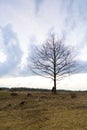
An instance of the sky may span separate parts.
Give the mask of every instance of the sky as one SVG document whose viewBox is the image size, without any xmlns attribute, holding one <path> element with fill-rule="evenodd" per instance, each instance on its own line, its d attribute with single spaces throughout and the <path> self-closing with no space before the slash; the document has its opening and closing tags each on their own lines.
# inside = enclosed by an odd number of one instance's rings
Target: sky
<svg viewBox="0 0 87 130">
<path fill-rule="evenodd" d="M 49 34 L 50 33 L 55 33 L 57 34 L 59 39 L 63 38 L 64 36 L 65 40 L 65 43 L 74 47 L 75 48 L 79 64 L 80 64 L 80 72 L 77 74 L 70 76 L 72 77 L 67 78 L 60 82 L 58 84 L 57 88 L 60 89 L 81 90 L 87 90 L 87 57 L 87 0 L 34 0 L 0 0 L 0 87 L 39 87 L 48 88 L 52 87 L 52 81 L 38 76 L 31 75 L 31 72 L 27 68 L 29 53 L 30 51 L 31 53 L 31 48 L 32 46 L 37 44 L 41 44 L 45 41 Z"/>
</svg>

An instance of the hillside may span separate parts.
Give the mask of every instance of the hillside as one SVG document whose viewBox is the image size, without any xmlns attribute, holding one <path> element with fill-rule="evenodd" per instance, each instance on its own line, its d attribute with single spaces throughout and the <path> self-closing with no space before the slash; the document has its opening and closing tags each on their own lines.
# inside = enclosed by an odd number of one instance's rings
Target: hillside
<svg viewBox="0 0 87 130">
<path fill-rule="evenodd" d="M 87 130 L 87 92 L 75 92 L 61 91 L 55 95 L 54 95 L 50 92 L 28 91 L 18 91 L 14 92 L 8 91 L 0 91 L 0 130 Z"/>
</svg>

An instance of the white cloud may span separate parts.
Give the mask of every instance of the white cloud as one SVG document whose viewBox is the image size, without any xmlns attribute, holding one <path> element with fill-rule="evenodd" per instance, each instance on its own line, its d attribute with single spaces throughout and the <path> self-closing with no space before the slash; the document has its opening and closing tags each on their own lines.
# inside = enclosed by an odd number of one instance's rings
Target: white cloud
<svg viewBox="0 0 87 130">
<path fill-rule="evenodd" d="M 19 6 L 17 6 L 17 1 L 13 1 L 13 2 L 10 1 L 6 2 L 2 2 L 4 3 L 0 5 L 0 14 L 1 18 L 0 20 L 2 25 L 6 25 L 8 23 L 12 23 L 14 31 L 18 33 L 18 35 L 22 50 L 23 50 L 25 54 L 28 46 L 29 41 L 29 37 L 30 39 L 31 35 L 35 35 L 37 37 L 37 41 L 40 42 L 42 42 L 45 38 L 50 29 L 51 28 L 53 27 L 55 32 L 59 33 L 59 36 L 61 32 L 62 34 L 64 30 L 70 28 L 70 30 L 68 30 L 68 34 L 66 34 L 70 37 L 68 42 L 70 43 L 68 44 L 79 44 L 83 38 L 85 36 L 83 36 L 86 30 L 82 20 L 82 15 L 80 15 L 79 6 L 77 5 L 80 5 L 81 7 L 80 1 L 73 1 L 69 0 L 66 2 L 65 2 L 62 0 L 56 0 L 52 1 L 48 0 L 43 0 L 40 5 L 35 5 L 35 0 L 19 0 Z M 35 10 L 36 6 L 40 6 L 38 8 L 38 15 L 35 14 Z M 74 23 L 75 28 L 73 30 L 72 25 Z M 80 34 L 79 38 L 76 37 Z M 82 10 L 82 12 L 84 12 L 83 8 Z M 83 5 L 81 6 L 83 7 Z M 82 32 L 82 36 L 81 34 Z"/>
<path fill-rule="evenodd" d="M 87 61 L 87 46 L 84 46 L 82 50 L 80 50 L 80 53 L 78 59 L 82 61 Z"/>
<path fill-rule="evenodd" d="M 2 63 L 6 62 L 7 58 L 6 54 L 5 54 L 2 52 L 0 52 L 0 62 Z"/>
<path fill-rule="evenodd" d="M 22 52 L 20 48 L 19 42 L 17 36 L 17 34 L 13 31 L 12 26 L 8 24 L 9 25 L 5 25 L 7 26 L 1 28 L 0 35 L 1 33 L 0 38 L 1 36 L 0 40 L 1 38 L 0 45 L 0 76 L 7 75 L 8 73 L 8 76 L 10 72 L 11 74 L 11 70 L 13 75 L 13 72 L 18 64 L 21 62 Z"/>
<path fill-rule="evenodd" d="M 87 53 L 86 55 L 87 50 L 87 46 L 86 42 L 87 42 L 86 36 L 87 32 L 87 7 L 86 9 L 87 2 L 86 0 L 80 1 L 82 0 L 66 0 L 68 1 L 60 0 L 52 0 L 54 1 L 46 0 L 0 0 L 0 48 L 0 66 L 1 68 L 2 64 L 6 65 L 2 67 L 6 68 L 4 69 L 12 67 L 12 65 L 18 62 L 19 59 L 21 59 L 21 53 L 19 50 L 19 54 L 17 48 L 18 48 L 22 49 L 23 53 L 22 60 L 20 67 L 20 69 L 25 69 L 27 64 L 27 60 L 29 48 L 29 44 L 36 43 L 34 44 L 41 43 L 46 39 L 49 32 L 52 31 L 57 32 L 60 38 L 65 32 L 66 38 L 66 43 L 70 45 L 72 45 L 77 48 L 79 56 L 78 55 L 78 60 L 85 61 L 87 61 Z M 6 31 L 6 26 L 9 22 L 12 26 L 12 30 L 8 29 L 8 31 Z M 14 34 L 16 38 L 16 33 L 18 37 L 16 40 L 19 39 L 16 43 L 12 38 Z M 3 39 L 2 28 L 4 31 L 5 39 Z M 9 39 L 8 45 L 2 44 L 8 41 Z M 12 57 L 14 56 L 15 63 L 14 63 Z M 15 55 L 14 51 L 17 53 L 15 58 L 14 54 Z M 17 60 L 17 55 L 19 55 L 19 57 Z M 19 69 L 17 68 L 16 72 Z M 12 64 L 8 64 L 8 62 L 10 63 Z M 14 32 L 11 31 L 14 30 Z M 36 40 L 33 39 L 35 38 Z M 8 71 L 10 70 L 9 68 Z"/>
<path fill-rule="evenodd" d="M 39 76 L 36 76 L 32 77 L 34 76 L 30 76 L 28 77 L 14 77 L 16 78 L 10 77 L 6 78 L 5 76 L 5 78 L 1 78 L 0 81 L 0 86 L 2 85 L 4 87 L 10 87 L 8 88 L 13 87 L 22 87 L 37 88 L 43 88 L 52 89 L 53 85 L 53 82 L 49 79 L 44 78 Z M 74 90 L 87 90 L 87 79 L 86 81 L 87 77 L 87 74 L 75 74 L 77 75 L 72 75 L 71 77 L 63 79 L 61 82 L 58 82 L 57 87 L 57 89 Z M 80 79 L 82 80 L 77 80 Z"/>
</svg>

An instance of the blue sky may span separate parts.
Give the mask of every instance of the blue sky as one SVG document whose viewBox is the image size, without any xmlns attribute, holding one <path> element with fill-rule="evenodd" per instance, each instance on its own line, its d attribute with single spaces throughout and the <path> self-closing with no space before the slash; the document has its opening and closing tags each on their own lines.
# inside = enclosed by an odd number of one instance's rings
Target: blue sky
<svg viewBox="0 0 87 130">
<path fill-rule="evenodd" d="M 3 81 L 8 81 L 6 83 L 11 86 L 14 85 L 20 86 L 21 85 L 21 80 L 20 78 L 20 82 L 16 84 L 17 80 L 16 80 L 14 84 L 14 80 L 18 77 L 24 78 L 24 79 L 30 75 L 30 72 L 26 70 L 27 64 L 27 59 L 30 49 L 33 44 L 39 44 L 43 42 L 48 36 L 49 32 L 54 32 L 58 34 L 58 37 L 61 39 L 64 35 L 66 39 L 65 42 L 67 45 L 71 45 L 76 49 L 77 53 L 78 60 L 81 66 L 81 72 L 78 74 L 81 75 L 82 74 L 85 80 L 86 78 L 85 74 L 87 73 L 87 0 L 52 0 L 54 1 L 48 0 L 0 0 L 0 78 L 1 76 L 0 86 L 6 86 L 5 82 Z M 84 86 L 86 87 L 87 83 L 85 81 L 85 86 L 82 85 L 83 81 L 82 82 L 79 89 L 83 89 Z M 31 83 L 32 88 L 34 86 L 30 80 L 27 84 Z M 75 83 L 72 87 L 72 88 L 75 87 Z M 23 85 L 27 86 L 29 85 L 24 84 Z M 11 78 L 12 80 L 11 80 L 7 78 Z M 77 79 L 79 83 L 79 79 L 77 78 Z M 12 81 L 13 80 L 13 82 L 9 82 Z"/>
</svg>

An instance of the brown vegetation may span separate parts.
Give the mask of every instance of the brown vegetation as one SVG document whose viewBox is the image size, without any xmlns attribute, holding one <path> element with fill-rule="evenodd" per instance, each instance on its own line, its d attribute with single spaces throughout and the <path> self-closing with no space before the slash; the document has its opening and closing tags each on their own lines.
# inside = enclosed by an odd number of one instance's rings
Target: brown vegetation
<svg viewBox="0 0 87 130">
<path fill-rule="evenodd" d="M 77 97 L 76 93 L 70 93 L 71 98 L 73 99 Z"/>
<path fill-rule="evenodd" d="M 13 93 L 12 91 L 11 96 L 18 96 L 18 94 L 14 92 Z"/>
<path fill-rule="evenodd" d="M 0 130 L 86 130 L 87 128 L 87 121 L 86 123 L 87 117 L 87 92 L 67 92 L 61 91 L 59 92 L 55 95 L 50 92 L 30 92 L 32 96 L 27 97 L 28 92 L 19 92 L 17 91 L 18 96 L 9 96 L 12 94 L 9 92 L 4 91 L 6 92 L 0 92 Z"/>
</svg>

